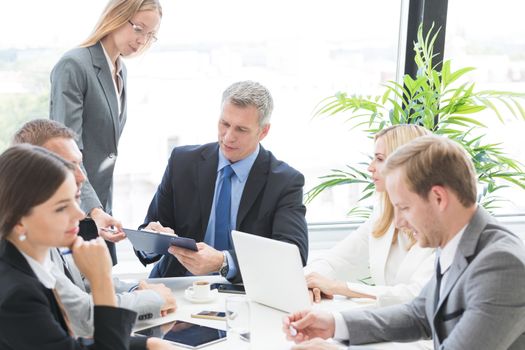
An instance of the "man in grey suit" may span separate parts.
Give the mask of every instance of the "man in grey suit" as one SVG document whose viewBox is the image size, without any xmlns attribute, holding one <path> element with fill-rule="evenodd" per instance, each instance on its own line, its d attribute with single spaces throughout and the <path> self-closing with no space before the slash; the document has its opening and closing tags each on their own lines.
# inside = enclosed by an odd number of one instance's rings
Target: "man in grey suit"
<svg viewBox="0 0 525 350">
<path fill-rule="evenodd" d="M 316 338 L 334 338 L 347 341 L 351 344 L 397 341 L 405 342 L 433 338 L 435 349 L 475 349 L 480 350 L 525 349 L 525 250 L 521 240 L 499 224 L 482 208 L 476 204 L 476 176 L 473 165 L 462 148 L 451 140 L 436 136 L 425 136 L 417 139 L 399 149 L 388 158 L 385 169 L 387 191 L 394 206 L 396 226 L 413 231 L 420 245 L 424 247 L 439 247 L 435 275 L 412 303 L 373 310 L 359 310 L 330 314 L 312 311 L 299 312 L 286 317 L 283 322 L 283 329 L 289 338 L 300 344 L 295 349 L 331 349 L 335 346 Z"/>
</svg>

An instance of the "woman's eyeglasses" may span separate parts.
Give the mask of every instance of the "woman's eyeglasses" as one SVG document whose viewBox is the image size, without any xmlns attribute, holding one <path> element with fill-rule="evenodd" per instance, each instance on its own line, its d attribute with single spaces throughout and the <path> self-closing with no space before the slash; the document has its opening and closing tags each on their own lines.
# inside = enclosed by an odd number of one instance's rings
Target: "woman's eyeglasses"
<svg viewBox="0 0 525 350">
<path fill-rule="evenodd" d="M 135 34 L 145 38 L 147 42 L 151 41 L 152 42 L 156 42 L 157 40 L 156 34 L 155 32 L 151 32 L 147 33 L 145 32 L 144 28 L 139 25 L 135 24 L 130 20 L 128 20 L 129 24 L 131 24 L 133 31 Z"/>
</svg>

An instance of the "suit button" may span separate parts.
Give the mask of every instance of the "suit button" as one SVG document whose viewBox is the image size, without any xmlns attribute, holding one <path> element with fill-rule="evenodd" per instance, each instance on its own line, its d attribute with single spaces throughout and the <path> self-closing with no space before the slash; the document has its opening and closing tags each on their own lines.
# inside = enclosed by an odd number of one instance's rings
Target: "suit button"
<svg viewBox="0 0 525 350">
<path fill-rule="evenodd" d="M 114 153 L 110 153 L 108 157 L 111 159 L 112 159 L 116 156 L 115 155 Z"/>
</svg>

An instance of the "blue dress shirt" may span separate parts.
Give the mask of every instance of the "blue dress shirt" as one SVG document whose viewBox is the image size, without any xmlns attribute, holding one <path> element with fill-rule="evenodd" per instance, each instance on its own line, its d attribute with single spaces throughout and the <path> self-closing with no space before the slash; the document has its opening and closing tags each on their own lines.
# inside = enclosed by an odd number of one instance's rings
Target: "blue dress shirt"
<svg viewBox="0 0 525 350">
<path fill-rule="evenodd" d="M 245 158 L 234 163 L 230 163 L 225 157 L 219 148 L 218 155 L 218 159 L 217 176 L 212 206 L 206 231 L 203 242 L 213 247 L 215 240 L 215 210 L 217 203 L 216 204 L 220 191 L 220 187 L 222 184 L 220 173 L 224 167 L 231 164 L 234 173 L 231 178 L 232 183 L 231 196 L 231 201 L 230 222 L 232 228 L 237 228 L 237 223 L 236 221 L 241 198 L 244 188 L 251 169 L 258 155 L 260 147 L 258 144 L 256 150 L 251 154 Z M 237 273 L 237 267 L 231 254 L 227 251 L 225 251 L 228 262 L 229 270 L 226 278 L 233 278 Z"/>
</svg>

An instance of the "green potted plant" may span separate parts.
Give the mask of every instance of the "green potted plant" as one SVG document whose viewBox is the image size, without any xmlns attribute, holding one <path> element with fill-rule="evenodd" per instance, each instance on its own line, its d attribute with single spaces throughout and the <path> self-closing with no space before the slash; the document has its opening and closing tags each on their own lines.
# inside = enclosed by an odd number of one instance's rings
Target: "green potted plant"
<svg viewBox="0 0 525 350">
<path fill-rule="evenodd" d="M 502 106 L 515 117 L 525 119 L 525 111 L 521 104 L 525 94 L 505 91 L 484 90 L 475 91 L 475 83 L 466 80 L 465 74 L 475 69 L 471 67 L 461 68 L 453 72 L 450 60 L 444 62 L 439 72 L 433 62 L 434 55 L 433 46 L 439 32 L 433 33 L 431 28 L 425 37 L 420 26 L 414 48 L 418 73 L 414 80 L 410 75 L 404 75 L 402 85 L 392 80 L 384 84 L 385 92 L 380 96 L 358 96 L 340 92 L 321 101 L 314 116 L 344 116 L 352 128 L 359 128 L 372 136 L 380 130 L 391 125 L 402 124 L 417 124 L 423 126 L 436 134 L 444 135 L 461 144 L 471 156 L 477 171 L 479 183 L 483 185 L 479 201 L 488 210 L 494 209 L 503 198 L 494 194 L 499 190 L 510 185 L 525 189 L 525 175 L 522 164 L 508 157 L 502 150 L 500 144 L 488 143 L 485 137 L 486 126 L 475 114 L 487 110 L 502 122 L 505 121 L 497 107 Z M 374 193 L 374 186 L 362 162 L 356 166 L 347 165 L 345 169 L 334 169 L 328 174 L 321 177 L 322 182 L 306 193 L 306 201 L 309 202 L 326 189 L 336 186 L 352 184 L 366 184 L 358 203 Z M 356 206 L 350 210 L 349 216 L 367 217 L 368 211 L 364 207 Z"/>
</svg>

